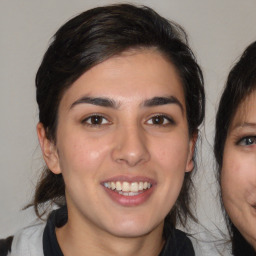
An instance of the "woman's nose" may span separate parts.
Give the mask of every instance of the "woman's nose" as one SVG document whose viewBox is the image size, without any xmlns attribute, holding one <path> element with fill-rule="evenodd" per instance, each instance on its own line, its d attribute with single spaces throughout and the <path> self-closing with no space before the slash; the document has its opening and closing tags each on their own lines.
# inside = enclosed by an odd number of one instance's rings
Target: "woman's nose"
<svg viewBox="0 0 256 256">
<path fill-rule="evenodd" d="M 132 126 L 134 127 L 128 126 L 130 127 L 120 127 L 114 139 L 115 140 L 114 147 L 112 152 L 112 156 L 114 161 L 121 164 L 125 164 L 131 167 L 147 162 L 150 158 L 150 154 L 148 148 L 148 142 L 145 133 L 142 128 L 136 126 Z"/>
</svg>

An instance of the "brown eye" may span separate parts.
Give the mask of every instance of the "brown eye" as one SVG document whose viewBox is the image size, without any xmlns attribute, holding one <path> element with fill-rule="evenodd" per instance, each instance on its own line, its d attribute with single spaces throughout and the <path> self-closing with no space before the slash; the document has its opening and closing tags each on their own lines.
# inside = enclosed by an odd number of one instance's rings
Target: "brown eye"
<svg viewBox="0 0 256 256">
<path fill-rule="evenodd" d="M 152 118 L 152 123 L 156 125 L 159 125 L 164 124 L 165 120 L 166 119 L 162 116 L 156 116 Z"/>
<path fill-rule="evenodd" d="M 102 124 L 103 118 L 100 116 L 94 116 L 90 118 L 91 120 L 91 124 L 96 125 Z"/>
<path fill-rule="evenodd" d="M 159 126 L 163 125 L 174 124 L 174 122 L 171 118 L 164 115 L 158 115 L 151 117 L 147 122 L 147 124 L 155 125 L 159 125 Z"/>
<path fill-rule="evenodd" d="M 87 117 L 84 121 L 83 119 L 83 123 L 93 126 L 97 126 L 102 125 L 109 123 L 107 119 L 100 115 L 93 115 L 89 117 Z"/>
</svg>

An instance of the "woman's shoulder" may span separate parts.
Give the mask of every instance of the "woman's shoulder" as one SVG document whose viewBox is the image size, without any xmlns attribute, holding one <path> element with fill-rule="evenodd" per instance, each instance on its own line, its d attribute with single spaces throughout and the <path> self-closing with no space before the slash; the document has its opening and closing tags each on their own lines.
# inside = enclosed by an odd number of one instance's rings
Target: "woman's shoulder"
<svg viewBox="0 0 256 256">
<path fill-rule="evenodd" d="M 170 230 L 169 229 L 169 234 L 166 240 L 166 243 L 163 249 L 163 250 L 159 256 L 194 256 L 195 254 L 191 240 L 188 237 L 186 233 L 180 230 L 174 228 Z"/>
<path fill-rule="evenodd" d="M 11 236 L 5 239 L 1 239 L 0 242 L 0 256 L 15 256 L 23 256 L 32 255 L 43 256 L 43 249 L 42 242 L 43 232 L 45 227 L 45 223 L 41 221 L 30 225 L 20 230 L 13 236 Z"/>
<path fill-rule="evenodd" d="M 174 230 L 175 235 L 174 236 L 176 244 L 177 251 L 177 255 L 184 256 L 191 256 L 195 255 L 195 254 L 192 243 L 187 234 L 181 230 L 175 229 Z"/>
</svg>

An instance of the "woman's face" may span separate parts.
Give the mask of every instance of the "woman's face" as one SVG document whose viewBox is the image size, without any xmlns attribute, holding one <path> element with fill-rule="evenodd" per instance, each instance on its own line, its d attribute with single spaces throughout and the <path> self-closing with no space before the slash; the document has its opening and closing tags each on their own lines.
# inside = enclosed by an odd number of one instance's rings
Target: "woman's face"
<svg viewBox="0 0 256 256">
<path fill-rule="evenodd" d="M 221 181 L 222 195 L 225 208 L 232 221 L 241 233 L 253 246 L 256 250 L 256 92 L 253 92 L 238 108 L 238 110 L 231 124 L 226 141 L 224 150 L 222 171 L 221 176 Z"/>
<path fill-rule="evenodd" d="M 195 139 L 189 137 L 183 88 L 175 69 L 159 52 L 151 50 L 125 52 L 119 56 L 111 58 L 85 72 L 65 93 L 60 103 L 59 110 L 56 146 L 45 139 L 40 139 L 47 164 L 53 173 L 63 173 L 66 189 L 66 197 L 69 214 L 69 222 L 78 227 L 82 227 L 96 231 L 103 231 L 116 236 L 129 237 L 141 236 L 153 230 L 162 230 L 164 219 L 175 203 L 181 189 L 185 173 L 193 170 L 193 163 L 192 158 Z"/>
</svg>

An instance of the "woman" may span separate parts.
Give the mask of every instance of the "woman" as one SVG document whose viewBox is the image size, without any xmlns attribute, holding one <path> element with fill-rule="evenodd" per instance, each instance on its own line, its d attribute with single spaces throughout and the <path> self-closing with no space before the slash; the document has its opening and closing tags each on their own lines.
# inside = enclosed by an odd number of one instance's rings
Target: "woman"
<svg viewBox="0 0 256 256">
<path fill-rule="evenodd" d="M 228 77 L 225 89 L 221 98 L 216 120 L 216 132 L 214 149 L 219 171 L 218 174 L 221 188 L 222 200 L 226 213 L 226 219 L 231 238 L 233 255 L 255 255 L 256 245 L 256 162 L 256 41 L 246 49 L 241 58 L 232 69 Z"/>
<path fill-rule="evenodd" d="M 199 127 L 204 117 L 204 94 L 202 73 L 186 41 L 186 35 L 180 26 L 166 20 L 149 8 L 124 4 L 96 8 L 85 12 L 70 20 L 57 31 L 50 46 L 46 52 L 36 77 L 37 101 L 39 108 L 39 122 L 37 126 L 37 132 L 44 159 L 47 165 L 36 191 L 33 205 L 38 216 L 42 217 L 48 204 L 55 203 L 61 207 L 51 213 L 46 224 L 29 227 L 14 236 L 11 249 L 11 255 L 42 255 L 135 255 L 194 255 L 192 244 L 184 233 L 175 229 L 177 221 L 184 225 L 188 217 L 194 218 L 190 208 L 191 172 L 194 167 L 194 153 Z"/>
</svg>

